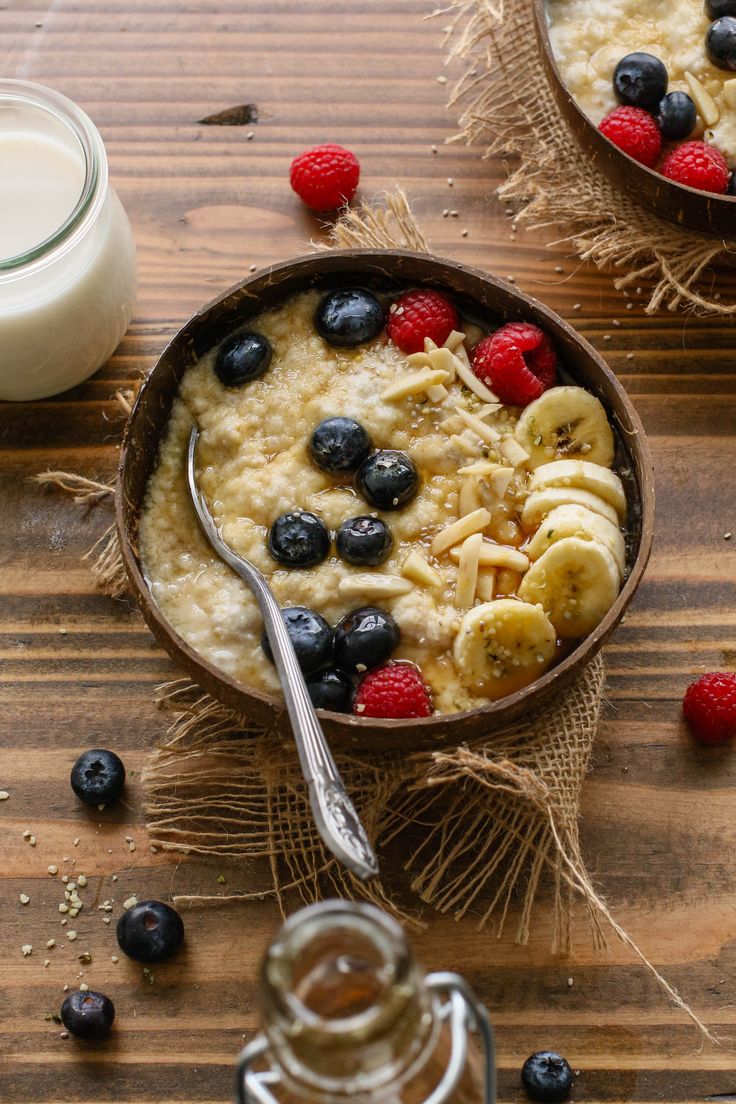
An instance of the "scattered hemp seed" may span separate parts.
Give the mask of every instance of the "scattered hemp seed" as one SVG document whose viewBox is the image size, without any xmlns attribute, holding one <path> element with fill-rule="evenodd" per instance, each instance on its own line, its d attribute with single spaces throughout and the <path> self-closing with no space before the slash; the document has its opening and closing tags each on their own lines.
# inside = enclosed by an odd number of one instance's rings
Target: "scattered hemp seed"
<svg viewBox="0 0 736 1104">
<path fill-rule="evenodd" d="M 135 842 L 131 841 L 128 844 L 128 848 L 131 853 L 135 852 L 136 848 L 136 846 Z"/>
<path fill-rule="evenodd" d="M 24 840 L 28 840 L 32 837 L 30 831 L 26 830 L 22 833 L 22 837 Z"/>
<path fill-rule="evenodd" d="M 58 874 L 58 866 L 52 864 L 47 867 L 48 874 L 53 876 Z"/>
<path fill-rule="evenodd" d="M 577 303 L 573 305 L 573 311 L 578 311 L 582 308 L 580 303 Z"/>
<path fill-rule="evenodd" d="M 89 991 L 89 985 L 83 982 L 79 984 L 79 990 L 82 991 Z"/>
<path fill-rule="evenodd" d="M 569 988 L 573 987 L 574 981 L 573 977 L 568 977 L 567 984 Z"/>
<path fill-rule="evenodd" d="M 79 845 L 80 841 L 80 837 L 75 837 L 72 842 L 75 847 Z"/>
<path fill-rule="evenodd" d="M 118 878 L 118 876 L 117 874 L 113 874 L 111 879 L 113 883 L 114 882 L 117 882 Z"/>
<path fill-rule="evenodd" d="M 558 265 L 559 266 L 555 266 L 554 272 L 560 274 L 564 272 L 563 267 Z"/>
<path fill-rule="evenodd" d="M 249 131 L 246 135 L 246 140 L 248 141 L 252 141 L 254 137 L 254 133 L 253 131 Z"/>
<path fill-rule="evenodd" d="M 452 177 L 448 177 L 447 179 L 447 183 L 449 187 L 453 187 L 454 183 L 454 179 Z"/>
<path fill-rule="evenodd" d="M 633 310 L 634 308 L 634 304 L 632 303 L 628 303 L 626 307 L 627 310 Z"/>
<path fill-rule="evenodd" d="M 617 319 L 613 319 L 611 324 L 615 327 L 619 327 L 621 326 L 621 322 Z"/>
<path fill-rule="evenodd" d="M 217 882 L 222 885 L 226 884 L 226 880 L 224 875 L 221 874 L 217 876 Z"/>
<path fill-rule="evenodd" d="M 8 791 L 4 790 L 0 790 L 0 801 L 5 801 L 9 799 L 10 795 Z"/>
<path fill-rule="evenodd" d="M 610 342 L 611 340 L 611 335 L 607 334 L 603 334 L 603 341 L 606 342 Z"/>
<path fill-rule="evenodd" d="M 67 1040 L 69 1037 L 69 1032 L 67 1031 L 62 1031 L 59 1036 L 61 1040 Z"/>
<path fill-rule="evenodd" d="M 257 271 L 257 267 L 255 264 L 251 264 L 248 270 L 252 273 L 256 271 Z"/>
<path fill-rule="evenodd" d="M 112 956 L 111 954 L 111 962 L 116 965 L 119 961 L 119 957 L 118 956 L 113 954 Z"/>
<path fill-rule="evenodd" d="M 51 960 L 49 958 L 45 958 L 47 959 L 44 959 L 43 964 L 44 968 L 48 968 Z"/>
<path fill-rule="evenodd" d="M 101 919 L 103 919 L 103 923 L 108 924 L 112 923 L 111 922 L 111 917 L 106 915 Z"/>
<path fill-rule="evenodd" d="M 123 909 L 126 910 L 131 908 L 138 904 L 137 899 L 134 894 L 123 902 Z"/>
<path fill-rule="evenodd" d="M 69 910 L 69 905 L 65 902 L 61 902 L 58 906 L 58 911 L 61 913 L 67 913 Z"/>
<path fill-rule="evenodd" d="M 77 883 L 80 887 L 84 888 L 87 884 L 87 880 L 86 876 L 82 873 L 77 877 Z"/>
<path fill-rule="evenodd" d="M 43 1016 L 44 1021 L 49 1022 L 53 1022 L 58 1024 L 63 1023 L 59 1014 L 54 1012 L 55 1013 L 45 1013 Z"/>
<path fill-rule="evenodd" d="M 442 85 L 447 84 L 448 80 L 447 76 L 441 74 L 435 78 L 437 82 Z"/>
<path fill-rule="evenodd" d="M 464 229 L 461 231 L 461 235 L 464 239 L 465 238 L 467 237 L 469 232 L 468 229 Z"/>
<path fill-rule="evenodd" d="M 723 539 L 727 541 L 731 539 L 733 535 L 731 531 L 724 533 Z"/>
<path fill-rule="evenodd" d="M 433 144 L 432 144 L 430 148 L 432 154 L 436 154 L 438 151 L 437 145 Z"/>
<path fill-rule="evenodd" d="M 19 898 L 21 905 L 27 905 L 30 901 L 30 897 L 24 893 L 20 893 Z"/>
<path fill-rule="evenodd" d="M 27 957 L 31 955 L 33 949 L 32 944 L 25 944 L 21 946 L 22 956 Z"/>
<path fill-rule="evenodd" d="M 35 847 L 37 843 L 37 839 L 35 835 L 31 835 L 28 840 L 29 844 L 31 847 Z"/>
<path fill-rule="evenodd" d="M 631 352 L 627 354 L 627 360 L 632 360 L 635 358 L 635 354 L 632 352 Z"/>
<path fill-rule="evenodd" d="M 48 940 L 46 945 L 48 949 L 55 947 L 55 939 L 52 938 Z"/>
<path fill-rule="evenodd" d="M 77 938 L 77 932 L 74 930 L 70 930 L 67 932 L 67 936 L 70 941 L 75 941 Z"/>
<path fill-rule="evenodd" d="M 65 874 L 61 876 L 61 881 L 66 884 L 69 882 L 69 875 Z"/>
</svg>

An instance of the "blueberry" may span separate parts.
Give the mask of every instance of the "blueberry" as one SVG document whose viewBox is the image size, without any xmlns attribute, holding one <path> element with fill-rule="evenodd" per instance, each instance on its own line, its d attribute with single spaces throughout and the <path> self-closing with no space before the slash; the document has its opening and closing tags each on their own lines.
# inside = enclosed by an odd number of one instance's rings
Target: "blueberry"
<svg viewBox="0 0 736 1104">
<path fill-rule="evenodd" d="M 339 556 L 349 563 L 361 566 L 374 566 L 381 563 L 389 556 L 393 544 L 393 540 L 390 528 L 382 519 L 369 516 L 360 516 L 344 520 L 336 534 L 336 547 Z"/>
<path fill-rule="evenodd" d="M 296 510 L 280 516 L 271 526 L 268 535 L 268 549 L 273 558 L 283 565 L 294 568 L 307 568 L 322 562 L 328 554 L 330 546 L 330 535 L 323 521 L 310 512 Z"/>
<path fill-rule="evenodd" d="M 353 474 L 364 460 L 370 455 L 372 444 L 370 437 L 362 425 L 349 417 L 336 416 L 325 419 L 317 425 L 312 434 L 308 447 L 309 454 L 313 462 L 322 470 L 332 475 L 342 475 Z"/>
<path fill-rule="evenodd" d="M 221 383 L 227 387 L 239 387 L 264 375 L 270 364 L 272 356 L 272 347 L 266 336 L 253 332 L 240 332 L 225 340 L 220 347 L 215 361 L 214 370 Z"/>
<path fill-rule="evenodd" d="M 419 488 L 419 474 L 413 462 L 406 453 L 392 450 L 380 450 L 371 455 L 363 462 L 356 475 L 356 487 L 369 504 L 380 510 L 392 510 L 404 506 L 416 496 Z"/>
<path fill-rule="evenodd" d="M 125 767 L 120 758 L 113 752 L 103 749 L 92 749 L 83 753 L 77 760 L 72 769 L 70 779 L 72 789 L 78 798 L 91 805 L 110 804 L 120 796 L 125 782 Z"/>
<path fill-rule="evenodd" d="M 719 18 L 712 23 L 707 32 L 705 42 L 706 53 L 713 64 L 723 70 L 736 70 L 736 16 L 730 15 Z"/>
<path fill-rule="evenodd" d="M 385 326 L 385 310 L 375 295 L 363 289 L 343 289 L 330 293 L 321 300 L 315 316 L 315 326 L 320 335 L 331 345 L 337 347 L 355 347 L 376 337 Z"/>
<path fill-rule="evenodd" d="M 118 920 L 116 934 L 119 947 L 128 957 L 136 961 L 146 963 L 160 962 L 172 956 L 183 942 L 184 936 L 184 926 L 180 915 L 170 906 L 158 900 L 148 900 L 136 904 L 126 910 Z"/>
<path fill-rule="evenodd" d="M 552 1104 L 565 1100 L 569 1094 L 573 1083 L 573 1074 L 569 1064 L 563 1057 L 552 1051 L 540 1051 L 530 1056 L 523 1065 L 521 1076 L 522 1084 L 531 1099 L 546 1104 Z"/>
<path fill-rule="evenodd" d="M 306 607 L 296 606 L 283 609 L 282 614 L 289 636 L 294 647 L 299 664 L 304 674 L 311 674 L 328 664 L 332 658 L 333 640 L 333 632 L 327 621 L 320 615 Z M 273 663 L 273 656 L 267 635 L 264 630 L 261 639 L 261 646 L 268 659 Z"/>
<path fill-rule="evenodd" d="M 350 712 L 352 705 L 353 685 L 351 680 L 347 674 L 337 668 L 327 668 L 307 680 L 307 687 L 314 707 L 337 712 Z"/>
<path fill-rule="evenodd" d="M 656 121 L 664 138 L 673 141 L 686 139 L 692 132 L 696 124 L 697 118 L 697 111 L 694 103 L 689 95 L 683 92 L 674 91 L 668 94 L 660 102 L 656 116 Z"/>
<path fill-rule="evenodd" d="M 705 0 L 704 10 L 707 17 L 711 20 L 716 20 L 723 16 L 736 15 L 736 0 Z"/>
<path fill-rule="evenodd" d="M 335 631 L 335 658 L 340 667 L 350 672 L 364 671 L 379 665 L 387 659 L 398 645 L 400 638 L 400 634 L 397 624 L 391 615 L 380 609 L 372 607 L 361 607 L 344 616 L 338 624 Z"/>
<path fill-rule="evenodd" d="M 73 1034 L 82 1038 L 102 1038 L 110 1032 L 115 1016 L 115 1008 L 113 1003 L 106 995 L 89 990 L 87 991 L 74 991 L 65 998 L 61 1006 L 60 1015 L 64 1027 Z"/>
<path fill-rule="evenodd" d="M 614 92 L 621 103 L 654 111 L 666 94 L 668 82 L 667 70 L 663 63 L 653 55 L 641 52 L 635 52 L 625 56 L 616 66 L 613 79 Z"/>
</svg>

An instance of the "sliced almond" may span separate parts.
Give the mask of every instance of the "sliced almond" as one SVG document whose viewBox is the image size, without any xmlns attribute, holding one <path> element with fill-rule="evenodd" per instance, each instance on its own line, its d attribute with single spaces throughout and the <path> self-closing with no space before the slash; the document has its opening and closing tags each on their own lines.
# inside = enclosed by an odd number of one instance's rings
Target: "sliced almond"
<svg viewBox="0 0 736 1104">
<path fill-rule="evenodd" d="M 411 592 L 413 585 L 408 579 L 379 573 L 353 574 L 339 582 L 338 589 L 341 596 L 352 598 L 384 598 L 400 596 Z"/>
<path fill-rule="evenodd" d="M 452 434 L 449 439 L 451 443 L 467 456 L 471 458 L 475 458 L 481 455 L 481 448 L 473 442 L 469 441 L 465 438 L 455 434 Z M 469 472 L 470 468 L 458 469 L 462 472 Z"/>
<path fill-rule="evenodd" d="M 725 100 L 730 108 L 736 110 L 736 79 L 731 79 L 724 82 L 723 89 Z"/>
<path fill-rule="evenodd" d="M 500 469 L 507 470 L 496 461 L 478 460 L 478 461 L 464 467 L 458 469 L 458 474 L 465 475 L 474 475 L 483 477 L 487 477 Z"/>
<path fill-rule="evenodd" d="M 501 453 L 515 468 L 524 465 L 529 459 L 529 454 L 511 435 L 503 439 L 498 447 Z"/>
<path fill-rule="evenodd" d="M 435 404 L 442 402 L 446 398 L 448 397 L 449 393 L 446 387 L 441 384 L 434 386 L 427 389 L 427 395 L 430 401 Z"/>
<path fill-rule="evenodd" d="M 475 374 L 470 367 L 469 362 L 465 363 L 456 353 L 454 356 L 456 369 L 458 378 L 478 397 L 486 403 L 498 403 L 498 398 Z"/>
<path fill-rule="evenodd" d="M 504 568 L 519 572 L 524 572 L 528 570 L 530 561 L 526 555 L 512 546 L 498 545 L 484 539 L 479 552 L 479 564 L 484 567 Z M 450 551 L 450 556 L 454 562 L 459 562 L 460 556 L 460 548 L 452 547 Z"/>
<path fill-rule="evenodd" d="M 505 497 L 514 474 L 514 469 L 507 467 L 499 467 L 490 475 L 487 481 L 496 496 L 499 500 Z"/>
<path fill-rule="evenodd" d="M 482 506 L 477 477 L 471 476 L 464 480 L 459 493 L 459 512 L 462 517 L 469 515 Z"/>
<path fill-rule="evenodd" d="M 492 601 L 495 597 L 496 585 L 496 570 L 493 568 L 485 568 L 479 565 L 479 569 L 476 584 L 476 594 L 477 598 L 484 602 Z"/>
<path fill-rule="evenodd" d="M 476 416 L 472 414 L 463 407 L 456 405 L 455 410 L 460 417 L 468 427 L 479 436 L 481 440 L 494 445 L 501 440 L 501 436 L 496 429 L 488 425 Z"/>
<path fill-rule="evenodd" d="M 413 550 L 404 561 L 401 568 L 402 575 L 416 583 L 434 588 L 438 588 L 444 585 L 444 581 L 442 577 L 428 562 L 420 552 Z"/>
<path fill-rule="evenodd" d="M 428 389 L 444 383 L 447 378 L 447 373 L 441 370 L 433 369 L 422 369 L 417 372 L 409 374 L 385 390 L 381 395 L 381 399 L 386 402 L 393 402 L 417 394 L 428 391 Z"/>
<path fill-rule="evenodd" d="M 424 350 L 426 354 L 438 348 L 435 342 L 429 337 L 424 337 Z"/>
<path fill-rule="evenodd" d="M 475 598 L 476 585 L 478 573 L 480 549 L 483 539 L 479 532 L 468 537 L 458 550 L 458 558 L 459 566 L 456 584 L 455 601 L 456 608 L 467 609 L 472 606 Z"/>
<path fill-rule="evenodd" d="M 485 403 L 474 412 L 478 418 L 484 419 L 493 413 L 495 413 L 502 409 L 502 405 L 499 401 L 494 403 Z"/>
<path fill-rule="evenodd" d="M 489 511 L 481 507 L 446 527 L 435 535 L 431 547 L 432 554 L 436 556 L 460 543 L 467 537 L 476 532 L 482 531 L 490 522 L 491 518 Z"/>
<path fill-rule="evenodd" d="M 433 367 L 429 358 L 428 352 L 419 352 L 407 355 L 406 359 L 407 365 L 413 369 L 429 368 Z"/>
<path fill-rule="evenodd" d="M 686 71 L 684 75 L 690 94 L 701 117 L 706 126 L 713 126 L 719 120 L 720 114 L 719 109 L 713 98 L 700 81 L 691 73 Z"/>
<path fill-rule="evenodd" d="M 459 343 L 453 351 L 457 359 L 469 370 L 470 368 L 470 360 L 464 343 Z"/>
<path fill-rule="evenodd" d="M 452 330 L 448 336 L 443 346 L 455 352 L 458 346 L 464 345 L 465 335 L 462 331 L 456 330 Z"/>
<path fill-rule="evenodd" d="M 445 371 L 448 375 L 448 383 L 454 382 L 456 377 L 456 371 L 457 359 L 449 349 L 443 347 L 432 350 L 427 354 L 432 368 Z"/>
</svg>

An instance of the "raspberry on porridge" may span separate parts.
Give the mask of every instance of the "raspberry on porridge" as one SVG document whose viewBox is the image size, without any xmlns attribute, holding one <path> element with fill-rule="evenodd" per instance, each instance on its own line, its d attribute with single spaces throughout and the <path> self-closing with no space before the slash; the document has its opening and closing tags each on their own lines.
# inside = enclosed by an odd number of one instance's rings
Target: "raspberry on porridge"
<svg viewBox="0 0 736 1104">
<path fill-rule="evenodd" d="M 457 322 L 441 346 L 426 336 L 420 350 L 407 354 L 392 340 L 390 321 L 397 298 L 357 287 L 330 292 L 307 291 L 249 321 L 187 368 L 146 494 L 139 530 L 141 560 L 153 597 L 179 636 L 211 663 L 253 690 L 275 694 L 280 690 L 255 601 L 245 585 L 211 552 L 196 524 L 187 495 L 184 456 L 192 423 L 199 425 L 199 484 L 226 542 L 263 572 L 281 606 L 316 705 L 367 716 L 417 716 L 473 709 L 529 685 L 598 624 L 617 597 L 625 572 L 624 536 L 627 508 L 622 482 L 613 470 L 615 443 L 605 410 L 595 395 L 561 380 L 550 337 L 532 325 L 479 326 L 463 319 L 446 297 L 443 310 Z M 470 345 L 480 348 L 494 332 L 502 335 L 504 385 L 518 405 L 505 405 L 490 388 L 497 368 L 481 351 L 475 372 Z M 398 702 L 409 686 L 417 702 Z"/>
</svg>

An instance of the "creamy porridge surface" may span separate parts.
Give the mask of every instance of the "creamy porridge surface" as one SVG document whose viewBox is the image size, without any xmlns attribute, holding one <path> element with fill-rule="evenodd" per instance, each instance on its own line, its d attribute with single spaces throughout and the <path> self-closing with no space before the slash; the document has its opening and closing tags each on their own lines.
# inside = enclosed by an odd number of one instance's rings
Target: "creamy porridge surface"
<svg viewBox="0 0 736 1104">
<path fill-rule="evenodd" d="M 261 648 L 261 617 L 248 588 L 213 554 L 200 532 L 186 492 L 185 452 L 193 420 L 199 425 L 198 466 L 200 485 L 226 541 L 264 572 L 281 606 L 305 605 L 335 625 L 344 614 L 363 606 L 377 606 L 393 615 L 402 637 L 392 659 L 407 659 L 418 665 L 432 692 L 434 709 L 444 713 L 483 705 L 489 698 L 468 689 L 453 660 L 453 647 L 465 610 L 456 606 L 459 563 L 449 554 L 431 556 L 432 539 L 452 522 L 481 506 L 490 489 L 478 480 L 469 499 L 465 466 L 495 458 L 506 473 L 505 485 L 484 529 L 484 544 L 500 544 L 515 552 L 528 538 L 519 523 L 529 491 L 524 450 L 510 461 L 486 445 L 458 414 L 456 406 L 477 414 L 518 452 L 512 436 L 520 414 L 518 408 L 486 404 L 456 380 L 442 399 L 429 401 L 426 393 L 388 402 L 380 396 L 408 373 L 407 357 L 383 334 L 354 350 L 331 347 L 316 331 L 313 320 L 321 294 L 307 291 L 248 324 L 270 340 L 274 354 L 267 374 L 239 388 L 223 387 L 214 372 L 215 349 L 188 368 L 176 398 L 140 520 L 139 543 L 143 567 L 154 598 L 171 624 L 189 645 L 230 676 L 259 691 L 278 692 L 278 679 Z M 418 494 L 407 506 L 384 513 L 395 541 L 389 558 L 377 568 L 357 568 L 338 557 L 333 543 L 325 562 L 301 571 L 283 566 L 271 557 L 267 545 L 268 529 L 280 515 L 298 509 L 314 512 L 333 533 L 343 521 L 357 515 L 376 514 L 348 481 L 337 481 L 311 463 L 306 446 L 317 423 L 336 414 L 353 418 L 367 429 L 376 448 L 406 451 L 422 476 Z M 409 592 L 382 598 L 341 593 L 341 585 L 363 571 L 399 577 L 410 552 L 419 551 L 441 579 L 432 586 L 414 585 Z M 515 595 L 522 576 L 513 570 L 494 572 L 494 594 L 477 593 L 475 601 Z M 613 525 L 598 518 L 622 544 L 613 548 L 623 574 L 623 540 Z M 538 674 L 555 656 L 555 635 L 547 619 L 553 643 Z M 604 410 L 598 403 L 604 434 L 611 436 Z M 592 398 L 577 388 L 558 388 Z"/>
<path fill-rule="evenodd" d="M 684 72 L 689 72 L 701 81 L 720 109 L 720 119 L 704 135 L 730 160 L 736 158 L 736 109 L 727 100 L 724 84 L 736 76 L 712 65 L 705 52 L 704 41 L 710 21 L 704 11 L 702 0 L 547 0 L 550 41 L 564 80 L 579 105 L 596 125 L 618 105 L 612 87 L 612 76 L 617 63 L 626 54 L 637 51 L 654 55 L 665 64 L 669 75 L 669 91 L 689 92 Z M 703 124 L 699 117 L 696 134 L 703 137 Z"/>
</svg>

